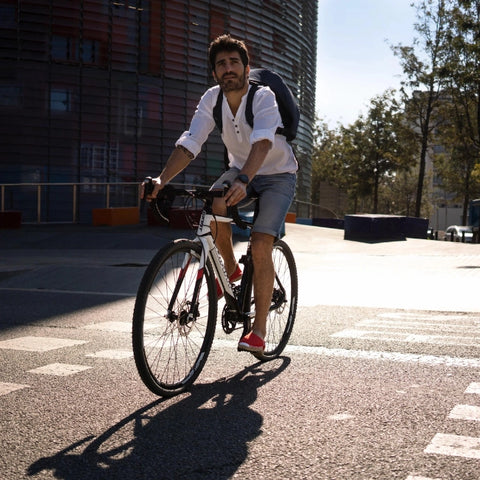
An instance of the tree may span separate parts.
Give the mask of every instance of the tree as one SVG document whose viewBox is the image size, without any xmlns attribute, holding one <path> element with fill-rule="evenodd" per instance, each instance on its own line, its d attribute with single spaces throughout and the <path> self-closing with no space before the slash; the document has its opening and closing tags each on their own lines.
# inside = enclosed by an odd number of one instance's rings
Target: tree
<svg viewBox="0 0 480 480">
<path fill-rule="evenodd" d="M 446 43 L 446 33 L 448 14 L 445 0 L 422 0 L 416 5 L 418 23 L 415 24 L 415 29 L 420 36 L 414 40 L 413 46 L 405 46 L 399 45 L 393 47 L 394 54 L 399 57 L 406 78 L 402 83 L 401 90 L 405 105 L 405 113 L 408 120 L 416 127 L 420 145 L 420 152 L 415 209 L 415 216 L 421 217 L 422 200 L 425 178 L 427 152 L 432 140 L 432 133 L 438 126 L 439 119 L 434 117 L 434 112 L 440 102 L 445 80 L 443 70 L 443 62 Z"/>
<path fill-rule="evenodd" d="M 441 180 L 442 187 L 448 192 L 454 192 L 453 200 L 462 202 L 462 224 L 467 225 L 469 201 L 480 193 L 479 163 L 478 159 L 479 155 L 478 148 L 469 133 L 471 126 L 469 120 L 462 115 L 462 109 L 453 101 L 448 101 L 442 108 L 443 115 L 452 121 L 445 122 L 439 133 L 443 147 L 443 153 L 435 155 L 435 166 Z"/>
<path fill-rule="evenodd" d="M 366 118 L 362 116 L 345 132 L 348 137 L 351 151 L 357 154 L 353 157 L 356 161 L 356 176 L 360 188 L 357 193 L 364 194 L 372 194 L 372 213 L 379 213 L 379 190 L 381 185 L 398 172 L 407 170 L 412 167 L 413 154 L 415 150 L 415 144 L 411 142 L 412 132 L 409 126 L 405 121 L 399 105 L 395 98 L 395 91 L 389 89 L 381 95 L 372 98 Z"/>
<path fill-rule="evenodd" d="M 479 194 L 478 174 L 480 169 L 480 0 L 457 0 L 451 3 L 448 17 L 449 19 L 448 28 L 446 33 L 449 47 L 446 51 L 443 70 L 446 85 L 441 112 L 441 116 L 446 120 L 439 130 L 439 138 L 447 153 L 436 159 L 436 166 L 441 175 L 444 188 L 455 194 L 455 199 L 463 201 L 462 223 L 466 225 L 469 201 L 474 196 Z"/>
<path fill-rule="evenodd" d="M 388 194 L 388 188 L 383 188 L 387 183 L 392 181 L 399 172 L 409 170 L 414 160 L 413 153 L 416 147 L 410 127 L 404 120 L 398 103 L 395 99 L 395 91 L 388 90 L 383 94 L 372 99 L 367 116 L 361 116 L 349 127 L 340 126 L 337 130 L 329 130 L 325 123 L 319 123 L 316 134 L 312 166 L 312 201 L 318 201 L 317 193 L 321 181 L 327 182 L 346 192 L 351 203 L 351 209 L 355 212 L 359 211 L 359 206 L 362 202 L 362 210 L 368 210 L 377 213 L 380 205 L 395 204 L 395 200 L 385 201 L 380 197 Z"/>
<path fill-rule="evenodd" d="M 322 121 L 318 121 L 314 136 L 314 149 L 312 157 L 312 178 L 311 182 L 312 194 L 312 203 L 319 203 L 320 182 L 325 182 L 337 186 L 341 186 L 341 176 L 342 166 L 338 159 L 338 155 L 340 139 L 338 133 L 334 130 L 329 129 L 327 124 Z"/>
</svg>

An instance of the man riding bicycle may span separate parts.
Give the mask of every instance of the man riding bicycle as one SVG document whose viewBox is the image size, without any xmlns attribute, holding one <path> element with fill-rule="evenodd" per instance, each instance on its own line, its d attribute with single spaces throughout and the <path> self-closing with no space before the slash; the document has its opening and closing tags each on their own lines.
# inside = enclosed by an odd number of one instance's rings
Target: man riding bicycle
<svg viewBox="0 0 480 480">
<path fill-rule="evenodd" d="M 255 317 L 251 332 L 240 339 L 238 349 L 253 352 L 264 352 L 267 316 L 271 302 L 275 274 L 272 259 L 272 251 L 274 240 L 280 236 L 283 223 L 294 196 L 298 165 L 291 147 L 284 136 L 276 133 L 282 122 L 274 93 L 267 87 L 259 87 L 253 98 L 254 128 L 246 122 L 245 113 L 247 94 L 250 87 L 248 79 L 250 69 L 248 51 L 244 42 L 223 34 L 209 45 L 209 58 L 213 75 L 218 84 L 204 93 L 193 116 L 189 129 L 181 135 L 161 174 L 153 180 L 154 188 L 152 193 L 145 198 L 149 201 L 153 200 L 162 188 L 184 169 L 200 153 L 202 146 L 215 126 L 213 111 L 221 88 L 223 93 L 222 114 L 222 139 L 228 152 L 229 168 L 215 183 L 213 187 L 220 186 L 226 182 L 231 185 L 224 197 L 215 199 L 213 209 L 216 215 L 226 215 L 227 207 L 236 205 L 248 196 L 258 197 L 258 213 L 251 233 L 251 246 L 254 268 L 253 282 L 254 286 Z M 223 258 L 226 271 L 232 283 L 241 277 L 241 270 L 234 256 L 231 225 L 220 222 L 212 227 L 218 249 Z"/>
</svg>

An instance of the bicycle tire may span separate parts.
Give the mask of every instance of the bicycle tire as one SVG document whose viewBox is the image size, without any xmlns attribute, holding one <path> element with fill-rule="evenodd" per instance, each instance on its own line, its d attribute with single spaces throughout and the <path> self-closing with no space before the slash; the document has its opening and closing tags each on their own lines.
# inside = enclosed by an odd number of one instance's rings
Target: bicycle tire
<svg viewBox="0 0 480 480">
<path fill-rule="evenodd" d="M 135 363 L 140 376 L 145 385 L 154 393 L 160 396 L 169 397 L 184 392 L 194 383 L 204 366 L 210 351 L 214 335 L 217 312 L 217 298 L 213 268 L 208 260 L 202 280 L 196 309 L 191 309 L 193 292 L 198 273 L 199 262 L 202 250 L 201 244 L 190 240 L 178 240 L 168 244 L 157 253 L 148 266 L 139 285 L 133 314 L 132 335 L 132 343 Z M 168 308 L 178 281 L 180 286 L 173 308 Z M 182 268 L 188 258 L 187 268 Z M 190 317 L 187 311 L 194 312 Z"/>
<path fill-rule="evenodd" d="M 293 328 L 296 314 L 298 298 L 298 275 L 295 260 L 292 252 L 289 246 L 283 240 L 278 240 L 273 247 L 272 255 L 275 272 L 274 290 L 272 300 L 272 306 L 267 318 L 267 335 L 265 339 L 265 348 L 263 352 L 254 353 L 255 357 L 262 361 L 268 361 L 278 357 L 281 354 L 288 342 Z M 275 308 L 276 301 L 279 305 Z"/>
</svg>

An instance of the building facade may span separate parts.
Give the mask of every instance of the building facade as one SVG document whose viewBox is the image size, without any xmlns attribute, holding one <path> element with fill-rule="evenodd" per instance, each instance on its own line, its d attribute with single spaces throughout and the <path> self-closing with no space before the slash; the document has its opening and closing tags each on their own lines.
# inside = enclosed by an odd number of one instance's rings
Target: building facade
<svg viewBox="0 0 480 480">
<path fill-rule="evenodd" d="M 88 221 L 91 208 L 97 201 L 95 183 L 139 182 L 146 174 L 159 174 L 180 134 L 185 130 L 202 94 L 213 82 L 207 58 L 208 45 L 213 38 L 227 32 L 246 41 L 250 51 L 252 67 L 272 68 L 283 76 L 297 97 L 302 117 L 295 146 L 301 166 L 297 198 L 309 202 L 315 95 L 317 0 L 182 0 L 0 0 L 0 54 L 2 65 L 0 76 L 0 183 L 84 183 L 78 199 L 79 221 Z M 214 132 L 200 155 L 178 178 L 179 182 L 207 184 L 221 172 L 223 165 L 223 148 L 218 132 Z M 63 220 L 60 204 L 61 189 L 50 190 L 42 189 L 43 221 Z M 28 220 L 30 203 L 19 195 L 7 190 L 4 208 L 23 209 Z"/>
</svg>

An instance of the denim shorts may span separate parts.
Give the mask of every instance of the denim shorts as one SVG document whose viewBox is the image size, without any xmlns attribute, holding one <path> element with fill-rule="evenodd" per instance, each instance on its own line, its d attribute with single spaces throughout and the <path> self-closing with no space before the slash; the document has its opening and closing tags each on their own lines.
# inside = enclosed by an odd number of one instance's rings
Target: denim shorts
<svg viewBox="0 0 480 480">
<path fill-rule="evenodd" d="M 249 203 L 249 198 L 258 198 L 257 215 L 252 230 L 254 232 L 270 234 L 278 239 L 281 235 L 285 218 L 294 197 L 296 181 L 297 177 L 295 173 L 279 173 L 281 174 L 263 175 L 256 175 L 252 180 L 247 187 L 247 199 L 241 201 L 239 207 Z M 221 186 L 224 182 L 233 183 L 239 172 L 235 167 L 227 171 L 216 181 L 212 187 Z"/>
</svg>

